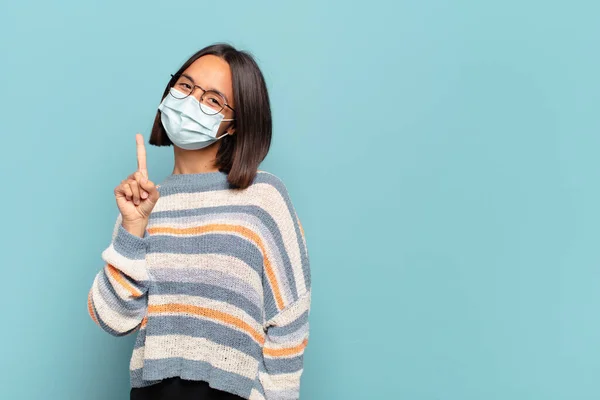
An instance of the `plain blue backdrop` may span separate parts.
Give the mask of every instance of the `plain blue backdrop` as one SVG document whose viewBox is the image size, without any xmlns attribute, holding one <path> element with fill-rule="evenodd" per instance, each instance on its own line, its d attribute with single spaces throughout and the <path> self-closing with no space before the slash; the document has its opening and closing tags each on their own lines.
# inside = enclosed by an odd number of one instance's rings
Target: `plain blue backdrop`
<svg viewBox="0 0 600 400">
<path fill-rule="evenodd" d="M 280 176 L 286 183 L 306 231 L 312 263 L 313 299 L 311 340 L 306 355 L 301 394 L 307 400 L 393 399 L 422 400 L 583 400 L 600 398 L 600 179 L 599 169 L 600 33 L 598 1 L 486 1 L 468 0 L 335 2 L 197 1 L 72 1 L 3 1 L 0 10 L 0 157 L 2 193 L 0 376 L 0 399 L 127 399 L 128 365 L 133 337 L 114 338 L 101 331 L 87 316 L 86 296 L 95 274 L 102 267 L 100 252 L 107 246 L 117 211 L 111 190 L 136 167 L 134 133 L 148 135 L 166 80 L 195 50 L 217 41 L 225 41 L 254 53 L 268 81 L 274 115 L 274 144 L 263 168 Z M 150 178 L 161 181 L 172 169 L 172 149 L 148 148 Z"/>
</svg>

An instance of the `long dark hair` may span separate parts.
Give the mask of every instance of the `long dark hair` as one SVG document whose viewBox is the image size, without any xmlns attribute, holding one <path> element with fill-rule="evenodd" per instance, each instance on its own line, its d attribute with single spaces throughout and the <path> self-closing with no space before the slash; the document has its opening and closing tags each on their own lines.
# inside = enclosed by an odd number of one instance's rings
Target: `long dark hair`
<svg viewBox="0 0 600 400">
<path fill-rule="evenodd" d="M 220 57 L 230 65 L 232 75 L 233 93 L 235 105 L 235 134 L 225 136 L 220 142 L 215 163 L 219 170 L 228 174 L 228 181 L 232 186 L 242 189 L 247 188 L 253 181 L 257 173 L 259 164 L 263 161 L 269 151 L 272 133 L 272 121 L 269 97 L 263 75 L 254 59 L 249 53 L 238 50 L 227 44 L 214 44 L 198 51 L 187 60 L 174 75 L 182 74 L 194 61 L 205 55 L 212 55 Z M 167 135 L 161 122 L 160 111 L 157 111 L 152 129 L 149 143 L 158 146 L 168 146 L 173 144 Z M 172 82 L 170 80 L 162 96 L 161 100 L 167 96 Z"/>
</svg>

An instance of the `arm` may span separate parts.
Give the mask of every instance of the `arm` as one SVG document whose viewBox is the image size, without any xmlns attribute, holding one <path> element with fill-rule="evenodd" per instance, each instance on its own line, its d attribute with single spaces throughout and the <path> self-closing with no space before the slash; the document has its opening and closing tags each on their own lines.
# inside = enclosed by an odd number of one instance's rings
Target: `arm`
<svg viewBox="0 0 600 400">
<path fill-rule="evenodd" d="M 146 247 L 145 239 L 132 234 L 123 228 L 120 215 L 113 231 L 112 242 L 102 255 L 105 266 L 96 276 L 88 295 L 88 311 L 92 319 L 106 331 L 115 336 L 121 336 L 136 330 L 147 313 L 147 288 L 148 276 L 145 263 Z"/>
<path fill-rule="evenodd" d="M 285 399 L 298 399 L 300 392 L 300 380 L 303 370 L 303 354 L 308 342 L 309 330 L 308 318 L 310 306 L 310 291 L 301 296 L 292 304 L 273 318 L 268 322 L 267 335 L 263 351 L 264 365 L 259 374 L 266 400 Z"/>
<path fill-rule="evenodd" d="M 273 179 L 271 188 L 264 196 L 266 200 L 264 207 L 272 219 L 268 224 L 277 229 L 271 229 L 272 237 L 269 241 L 270 245 L 265 247 L 265 269 L 263 285 L 265 292 L 265 342 L 263 348 L 263 362 L 259 367 L 260 394 L 267 400 L 296 399 L 300 398 L 300 382 L 303 371 L 304 352 L 308 343 L 309 331 L 309 316 L 311 301 L 311 276 L 307 249 L 303 231 L 286 189 L 281 181 Z"/>
</svg>

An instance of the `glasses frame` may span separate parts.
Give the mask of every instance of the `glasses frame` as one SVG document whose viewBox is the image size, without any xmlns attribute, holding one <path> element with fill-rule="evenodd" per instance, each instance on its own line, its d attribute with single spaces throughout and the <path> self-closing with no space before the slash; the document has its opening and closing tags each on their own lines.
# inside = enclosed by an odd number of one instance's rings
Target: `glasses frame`
<svg viewBox="0 0 600 400">
<path fill-rule="evenodd" d="M 196 84 L 190 79 L 193 84 L 193 86 L 190 93 L 183 98 L 186 98 L 193 94 L 194 90 L 198 87 L 202 92 L 201 99 L 205 94 L 207 92 L 212 92 L 217 94 L 223 98 L 224 102 L 222 109 L 218 111 L 213 114 L 206 114 L 209 115 L 215 115 L 221 112 L 226 107 L 235 113 L 235 110 L 229 106 L 224 96 L 221 94 L 213 90 L 205 90 L 200 86 Z M 170 89 L 173 88 L 179 78 L 183 74 L 170 74 L 171 78 L 169 88 Z M 200 107 L 201 111 L 207 113 Z M 173 96 L 172 95 L 169 90 L 169 95 Z"/>
</svg>

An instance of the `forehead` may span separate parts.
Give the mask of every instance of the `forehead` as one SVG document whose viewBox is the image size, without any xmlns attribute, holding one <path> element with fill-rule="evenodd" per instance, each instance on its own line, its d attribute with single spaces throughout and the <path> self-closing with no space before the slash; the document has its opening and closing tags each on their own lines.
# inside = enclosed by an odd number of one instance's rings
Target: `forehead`
<svg viewBox="0 0 600 400">
<path fill-rule="evenodd" d="M 183 73 L 190 76 L 195 81 L 193 82 L 201 86 L 206 90 L 215 89 L 226 95 L 229 100 L 232 101 L 233 97 L 231 70 L 229 64 L 224 60 L 219 57 L 212 55 L 206 55 L 193 62 Z"/>
</svg>

